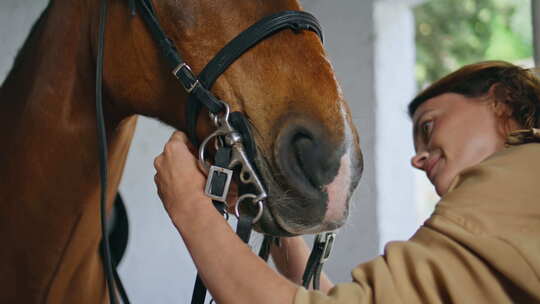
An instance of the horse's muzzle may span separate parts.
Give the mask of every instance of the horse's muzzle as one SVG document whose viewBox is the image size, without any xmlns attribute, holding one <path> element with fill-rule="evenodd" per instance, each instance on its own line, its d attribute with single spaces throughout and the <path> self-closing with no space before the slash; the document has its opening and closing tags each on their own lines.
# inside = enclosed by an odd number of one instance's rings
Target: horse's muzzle
<svg viewBox="0 0 540 304">
<path fill-rule="evenodd" d="M 339 174 L 342 174 L 343 158 L 349 158 L 348 148 L 350 144 L 346 143 L 345 136 L 327 129 L 319 122 L 307 118 L 303 115 L 291 115 L 281 123 L 280 130 L 275 140 L 274 145 L 274 176 L 280 176 L 275 181 L 279 190 L 270 189 L 270 203 L 269 207 L 275 220 L 287 231 L 294 234 L 312 232 L 330 227 L 335 228 L 343 223 L 348 210 L 348 198 L 352 189 L 357 183 L 350 172 L 359 171 L 347 165 L 348 176 L 338 187 L 338 192 L 342 193 L 339 202 L 330 201 L 332 197 L 336 197 L 335 192 L 328 191 L 331 184 L 335 183 Z M 328 211 L 335 207 L 339 205 L 337 213 L 344 215 L 332 219 L 336 223 L 326 223 Z M 285 198 L 280 203 L 279 199 L 280 196 Z"/>
</svg>

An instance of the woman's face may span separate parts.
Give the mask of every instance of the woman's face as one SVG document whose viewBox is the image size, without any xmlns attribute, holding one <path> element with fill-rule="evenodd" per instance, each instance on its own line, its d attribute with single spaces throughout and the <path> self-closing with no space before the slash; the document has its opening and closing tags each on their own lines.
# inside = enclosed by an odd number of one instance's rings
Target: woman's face
<svg viewBox="0 0 540 304">
<path fill-rule="evenodd" d="M 425 101 L 415 112 L 413 118 L 413 135 L 416 154 L 412 159 L 412 165 L 416 168 L 424 171 L 440 196 L 446 193 L 453 179 L 463 170 L 480 162 L 494 153 L 504 148 L 505 140 L 505 132 L 501 126 L 502 119 L 496 113 L 493 103 L 484 98 L 486 97 L 470 98 L 454 93 L 446 93 Z M 512 120 L 507 123 L 509 129 L 516 129 L 518 124 Z"/>
</svg>

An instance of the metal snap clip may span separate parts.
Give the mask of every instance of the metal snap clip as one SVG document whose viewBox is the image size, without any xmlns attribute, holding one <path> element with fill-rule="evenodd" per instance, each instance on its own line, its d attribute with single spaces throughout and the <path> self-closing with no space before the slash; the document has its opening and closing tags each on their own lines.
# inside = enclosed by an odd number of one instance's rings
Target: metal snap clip
<svg viewBox="0 0 540 304">
<path fill-rule="evenodd" d="M 323 245 L 323 248 L 321 257 L 319 263 L 323 264 L 329 259 L 336 236 L 336 232 L 325 232 L 323 233 L 317 234 L 315 242 Z"/>
</svg>

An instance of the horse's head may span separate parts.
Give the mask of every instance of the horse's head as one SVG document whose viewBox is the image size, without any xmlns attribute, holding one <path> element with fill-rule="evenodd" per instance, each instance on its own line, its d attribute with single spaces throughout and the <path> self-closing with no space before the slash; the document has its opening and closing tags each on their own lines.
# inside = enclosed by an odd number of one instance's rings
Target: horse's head
<svg viewBox="0 0 540 304">
<path fill-rule="evenodd" d="M 316 34 L 310 31 L 295 32 L 284 30 L 266 39 L 245 53 L 220 76 L 212 89 L 216 96 L 230 104 L 233 110 L 243 112 L 250 121 L 258 153 L 256 164 L 266 185 L 269 196 L 259 227 L 263 232 L 281 235 L 310 233 L 337 228 L 342 225 L 348 214 L 348 201 L 361 176 L 362 161 L 357 132 L 352 123 L 350 113 L 319 38 Z M 139 113 L 155 117 L 182 130 L 186 127 L 184 120 L 186 94 L 169 71 L 146 27 L 139 17 L 130 17 L 125 1 L 114 1 L 109 14 L 106 46 L 105 77 L 112 108 L 123 114 Z M 224 45 L 238 34 L 264 16 L 284 10 L 300 10 L 299 4 L 295 0 L 253 1 L 185 1 L 164 0 L 154 2 L 156 14 L 166 33 L 174 42 L 186 61 L 197 74 Z M 199 138 L 203 138 L 213 130 L 207 115 L 201 114 L 198 127 Z"/>
</svg>

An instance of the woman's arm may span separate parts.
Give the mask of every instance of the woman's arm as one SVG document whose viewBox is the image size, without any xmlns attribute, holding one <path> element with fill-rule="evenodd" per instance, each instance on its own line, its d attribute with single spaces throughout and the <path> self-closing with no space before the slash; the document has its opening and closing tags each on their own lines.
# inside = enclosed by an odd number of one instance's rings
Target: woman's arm
<svg viewBox="0 0 540 304">
<path fill-rule="evenodd" d="M 305 267 L 310 254 L 310 250 L 302 237 L 298 236 L 299 237 L 281 238 L 280 241 L 280 248 L 272 244 L 271 251 L 272 258 L 279 272 L 296 284 L 302 284 L 302 278 Z M 323 272 L 320 279 L 320 290 L 326 293 L 333 287 L 333 284 Z"/>
<path fill-rule="evenodd" d="M 292 303 L 298 286 L 285 279 L 270 268 L 241 241 L 223 218 L 215 209 L 209 200 L 200 198 L 192 202 L 190 211 L 178 212 L 173 220 L 193 258 L 200 275 L 217 303 Z"/>
<path fill-rule="evenodd" d="M 157 172 L 155 179 L 159 194 L 170 217 L 180 233 L 191 255 L 204 282 L 216 301 L 223 304 L 230 303 L 277 303 L 282 304 L 293 303 L 298 286 L 278 274 L 269 267 L 257 256 L 237 237 L 223 217 L 216 211 L 211 202 L 202 191 L 205 181 L 203 175 L 199 173 L 195 159 L 187 148 L 187 139 L 183 133 L 175 132 L 165 147 L 163 153 L 155 159 L 155 165 Z"/>
</svg>

